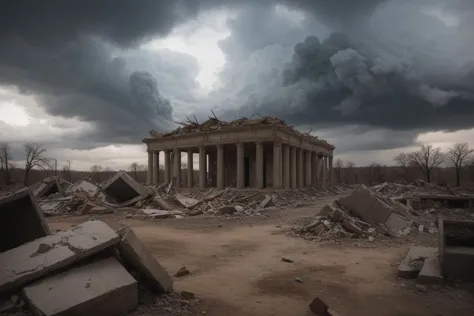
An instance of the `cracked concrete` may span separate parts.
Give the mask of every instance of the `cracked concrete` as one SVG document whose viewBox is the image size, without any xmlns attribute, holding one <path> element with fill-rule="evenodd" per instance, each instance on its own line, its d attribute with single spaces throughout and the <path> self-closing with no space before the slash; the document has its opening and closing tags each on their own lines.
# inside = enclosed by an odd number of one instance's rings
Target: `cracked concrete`
<svg viewBox="0 0 474 316">
<path fill-rule="evenodd" d="M 0 293 L 6 291 L 16 290 L 26 284 L 47 274 L 52 271 L 64 267 L 81 259 L 99 252 L 119 242 L 120 238 L 108 225 L 100 221 L 89 221 L 77 226 L 72 229 L 59 232 L 55 234 L 40 238 L 21 246 L 2 253 L 0 253 Z"/>
</svg>

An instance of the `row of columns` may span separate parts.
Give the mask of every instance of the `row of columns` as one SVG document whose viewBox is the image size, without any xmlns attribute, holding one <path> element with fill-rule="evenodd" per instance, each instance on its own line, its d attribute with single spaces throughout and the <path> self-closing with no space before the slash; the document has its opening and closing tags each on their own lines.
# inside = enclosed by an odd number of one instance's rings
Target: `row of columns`
<svg viewBox="0 0 474 316">
<path fill-rule="evenodd" d="M 307 150 L 297 147 L 275 142 L 273 146 L 273 187 L 292 189 L 321 185 L 326 185 L 328 181 L 333 184 L 332 157 L 322 155 L 316 152 Z M 164 150 L 164 183 L 173 182 L 176 187 L 181 186 L 181 150 L 176 148 L 172 151 Z M 264 147 L 262 142 L 255 142 L 255 158 L 256 188 L 264 188 Z M 245 156 L 244 143 L 237 143 L 236 184 L 237 188 L 245 188 L 245 177 L 244 162 Z M 159 183 L 159 151 L 148 151 L 148 167 L 147 182 L 155 184 Z M 217 158 L 216 171 L 217 187 L 223 189 L 225 185 L 224 180 L 224 145 L 216 145 Z M 206 147 L 199 147 L 199 186 L 204 189 L 207 185 L 207 160 Z M 194 182 L 193 157 L 193 150 L 189 149 L 187 153 L 187 186 L 192 187 Z"/>
</svg>

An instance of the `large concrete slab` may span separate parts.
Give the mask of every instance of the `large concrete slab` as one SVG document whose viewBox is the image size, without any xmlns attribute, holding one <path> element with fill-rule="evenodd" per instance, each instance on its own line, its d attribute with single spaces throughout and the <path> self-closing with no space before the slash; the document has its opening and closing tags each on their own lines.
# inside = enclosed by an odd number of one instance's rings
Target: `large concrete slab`
<svg viewBox="0 0 474 316">
<path fill-rule="evenodd" d="M 410 247 L 410 248 L 405 258 L 399 266 L 399 271 L 398 276 L 404 278 L 416 278 L 422 269 L 424 263 L 426 259 L 432 257 L 436 257 L 438 249 L 433 247 Z"/>
<path fill-rule="evenodd" d="M 14 248 L 39 238 L 49 235 L 51 231 L 30 190 L 27 188 L 0 198 L 0 253 Z"/>
<path fill-rule="evenodd" d="M 110 196 L 116 200 L 121 206 L 124 206 L 132 204 L 148 196 L 148 191 L 138 183 L 124 171 L 120 171 L 102 185 L 102 189 Z"/>
<path fill-rule="evenodd" d="M 341 205 L 357 215 L 363 220 L 370 223 L 384 223 L 392 212 L 393 208 L 383 201 L 371 190 L 364 185 L 359 185 L 352 193 L 345 197 L 338 199 L 337 203 Z"/>
<path fill-rule="evenodd" d="M 173 288 L 173 281 L 166 271 L 153 256 L 149 249 L 146 246 L 136 235 L 132 229 L 128 228 L 119 234 L 122 237 L 118 247 L 120 255 L 124 262 L 139 273 L 141 278 L 142 278 L 155 290 L 159 292 L 170 292 Z"/>
<path fill-rule="evenodd" d="M 23 293 L 34 314 L 38 316 L 77 316 L 81 315 L 94 316 L 111 316 L 122 315 L 132 310 L 137 306 L 138 300 L 137 282 L 113 257 L 75 268 L 42 280 L 24 288 Z"/>
<path fill-rule="evenodd" d="M 68 230 L 59 232 L 55 234 L 40 238 L 28 243 L 0 254 L 0 293 L 18 289 L 32 281 L 46 275 L 52 271 L 65 267 L 79 260 L 97 253 L 119 242 L 120 238 L 111 228 L 101 221 L 89 221 Z"/>
</svg>

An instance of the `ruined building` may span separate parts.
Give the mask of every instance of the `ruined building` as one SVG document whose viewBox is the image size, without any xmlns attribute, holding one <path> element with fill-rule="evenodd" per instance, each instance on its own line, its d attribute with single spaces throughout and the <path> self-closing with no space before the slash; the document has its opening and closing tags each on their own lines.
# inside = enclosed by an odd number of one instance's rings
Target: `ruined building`
<svg viewBox="0 0 474 316">
<path fill-rule="evenodd" d="M 323 185 L 333 179 L 332 167 L 334 146 L 319 138 L 299 132 L 280 119 L 269 117 L 263 117 L 252 120 L 244 118 L 229 122 L 225 122 L 213 117 L 201 124 L 197 122 L 178 123 L 183 126 L 165 135 L 152 130 L 149 137 L 143 140 L 148 149 L 148 183 L 152 184 L 173 182 L 176 187 L 192 187 L 196 182 L 201 189 L 212 186 L 222 189 L 229 186 L 239 188 L 278 188 L 292 189 Z M 181 160 L 183 152 L 187 153 L 187 183 L 182 183 Z M 194 181 L 193 154 L 199 154 L 199 166 L 198 181 Z M 164 152 L 164 179 L 159 179 L 159 153 Z"/>
</svg>

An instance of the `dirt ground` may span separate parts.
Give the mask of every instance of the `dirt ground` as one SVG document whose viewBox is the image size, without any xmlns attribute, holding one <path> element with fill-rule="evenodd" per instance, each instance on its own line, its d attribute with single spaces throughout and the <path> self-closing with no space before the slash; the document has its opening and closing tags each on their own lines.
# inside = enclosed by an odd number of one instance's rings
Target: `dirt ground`
<svg viewBox="0 0 474 316">
<path fill-rule="evenodd" d="M 191 272 L 189 276 L 174 278 L 176 291 L 188 290 L 194 293 L 205 302 L 201 307 L 201 313 L 209 316 L 310 315 L 308 305 L 314 297 L 319 297 L 342 316 L 452 316 L 474 315 L 474 292 L 469 285 L 451 285 L 438 288 L 427 287 L 427 293 L 417 293 L 414 282 L 397 279 L 397 267 L 410 245 L 366 249 L 355 247 L 351 244 L 325 244 L 287 236 L 287 232 L 292 223 L 302 218 L 313 215 L 319 208 L 334 199 L 321 199 L 315 206 L 277 211 L 269 217 L 252 217 L 242 220 L 219 217 L 203 217 L 163 220 L 132 220 L 120 215 L 105 215 L 95 218 L 105 221 L 115 228 L 130 224 L 148 246 L 159 261 L 172 275 L 182 266 L 186 266 Z M 51 228 L 64 229 L 87 219 L 86 217 L 57 217 L 51 219 Z M 282 257 L 290 259 L 295 263 L 282 262 Z M 302 279 L 302 283 L 296 282 L 296 278 Z"/>
</svg>

